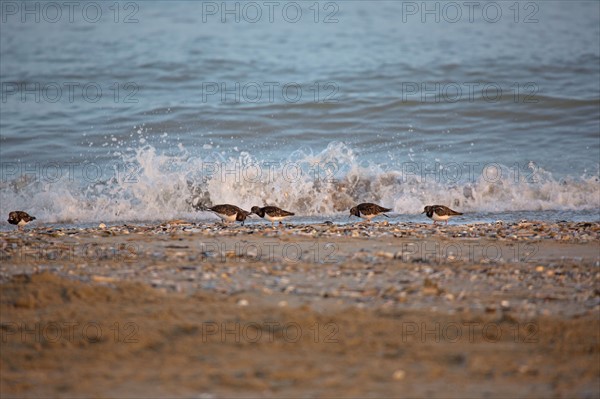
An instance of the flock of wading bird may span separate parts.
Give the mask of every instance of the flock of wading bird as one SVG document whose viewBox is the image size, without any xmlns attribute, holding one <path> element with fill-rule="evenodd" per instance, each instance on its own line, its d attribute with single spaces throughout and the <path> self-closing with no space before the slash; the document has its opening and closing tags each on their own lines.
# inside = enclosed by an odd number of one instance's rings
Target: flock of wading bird
<svg viewBox="0 0 600 399">
<path fill-rule="evenodd" d="M 243 224 L 248 216 L 255 214 L 269 221 L 273 224 L 276 222 L 282 223 L 282 220 L 295 214 L 275 206 L 267 206 L 263 207 L 253 206 L 249 212 L 230 204 L 222 204 L 209 207 L 199 207 L 200 210 L 212 212 L 221 218 L 225 224 L 237 221 Z M 381 215 L 389 217 L 386 213 L 392 211 L 392 209 L 383 207 L 373 203 L 361 203 L 356 206 L 351 208 L 349 217 L 354 216 L 362 218 L 370 222 L 372 218 Z M 433 205 L 429 206 L 425 206 L 423 213 L 428 217 L 433 220 L 435 225 L 438 221 L 445 221 L 447 225 L 449 218 L 462 214 L 442 205 Z M 19 230 L 36 218 L 23 211 L 13 211 L 9 213 L 8 224 L 17 225 Z"/>
<path fill-rule="evenodd" d="M 263 207 L 253 206 L 250 212 L 244 210 L 236 206 L 228 204 L 223 204 L 210 207 L 200 207 L 200 210 L 212 212 L 221 218 L 224 223 L 239 221 L 243 225 L 247 217 L 254 214 L 269 221 L 273 224 L 278 221 L 281 225 L 283 219 L 296 215 L 295 213 L 287 211 L 275 206 L 267 206 Z M 365 219 L 369 222 L 375 217 L 381 215 L 389 217 L 386 213 L 393 210 L 390 208 L 385 208 L 379 205 L 372 203 L 361 203 L 356 206 L 351 208 L 349 217 L 354 216 Z M 430 206 L 425 206 L 423 213 L 433 220 L 435 225 L 438 221 L 445 221 L 447 225 L 449 218 L 463 214 L 442 205 L 432 205 Z"/>
</svg>

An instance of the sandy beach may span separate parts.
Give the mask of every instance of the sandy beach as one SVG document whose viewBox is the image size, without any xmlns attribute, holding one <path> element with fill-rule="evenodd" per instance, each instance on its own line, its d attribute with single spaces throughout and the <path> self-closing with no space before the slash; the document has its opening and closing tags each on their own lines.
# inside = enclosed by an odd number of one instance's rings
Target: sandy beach
<svg viewBox="0 0 600 399">
<path fill-rule="evenodd" d="M 600 223 L 556 223 L 532 222 L 437 226 L 429 224 L 398 223 L 291 225 L 273 228 L 267 224 L 224 227 L 217 224 L 197 224 L 179 220 L 152 226 L 124 225 L 85 229 L 46 227 L 0 233 L 2 264 L 0 272 L 2 342 L 0 391 L 3 397 L 332 397 L 597 397 L 600 393 L 599 253 Z"/>
</svg>

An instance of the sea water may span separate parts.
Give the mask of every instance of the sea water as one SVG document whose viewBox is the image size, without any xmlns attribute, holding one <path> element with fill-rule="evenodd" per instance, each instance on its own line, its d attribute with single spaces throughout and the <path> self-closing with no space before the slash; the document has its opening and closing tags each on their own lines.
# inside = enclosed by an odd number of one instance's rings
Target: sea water
<svg viewBox="0 0 600 399">
<path fill-rule="evenodd" d="M 336 1 L 332 2 L 242 2 L 140 1 L 136 2 L 74 2 L 70 9 L 62 3 L 2 2 L 0 30 L 0 75 L 2 86 L 0 118 L 0 215 L 19 208 L 37 216 L 38 222 L 80 226 L 113 223 L 151 222 L 169 219 L 215 220 L 214 215 L 196 211 L 195 205 L 231 203 L 247 209 L 254 205 L 272 204 L 297 213 L 296 222 L 347 221 L 348 208 L 360 202 L 374 202 L 393 209 L 392 221 L 428 221 L 421 213 L 425 204 L 443 204 L 466 214 L 450 223 L 527 220 L 600 220 L 600 2 L 482 2 L 475 5 L 459 2 Z"/>
</svg>

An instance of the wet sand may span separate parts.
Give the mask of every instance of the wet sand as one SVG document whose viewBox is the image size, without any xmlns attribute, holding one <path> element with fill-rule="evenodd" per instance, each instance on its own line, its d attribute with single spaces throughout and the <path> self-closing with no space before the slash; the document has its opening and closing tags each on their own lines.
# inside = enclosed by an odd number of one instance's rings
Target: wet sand
<svg viewBox="0 0 600 399">
<path fill-rule="evenodd" d="M 550 223 L 534 222 L 436 226 L 429 224 L 381 223 L 345 225 L 246 226 L 224 227 L 218 225 L 171 221 L 157 226 L 120 226 L 85 229 L 38 228 L 0 233 L 0 316 L 2 339 L 0 370 L 1 397 L 300 397 L 597 397 L 600 393 L 600 270 L 600 223 Z"/>
</svg>

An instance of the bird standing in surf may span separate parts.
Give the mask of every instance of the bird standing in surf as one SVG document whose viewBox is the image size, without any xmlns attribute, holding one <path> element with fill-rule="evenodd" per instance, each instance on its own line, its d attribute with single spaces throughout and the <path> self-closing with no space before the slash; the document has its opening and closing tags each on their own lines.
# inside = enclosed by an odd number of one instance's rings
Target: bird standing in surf
<svg viewBox="0 0 600 399">
<path fill-rule="evenodd" d="M 365 219 L 370 223 L 371 219 L 381 214 L 381 215 L 385 216 L 389 218 L 390 217 L 384 213 L 389 212 L 393 210 L 390 208 L 385 208 L 373 203 L 362 203 L 350 209 L 350 216 L 356 216 Z"/>
<path fill-rule="evenodd" d="M 449 219 L 455 216 L 462 215 L 464 214 L 451 209 L 445 206 L 441 205 L 432 205 L 430 206 L 425 206 L 423 212 L 428 217 L 434 221 L 433 224 L 435 224 L 439 221 L 445 221 L 447 225 Z"/>
</svg>

